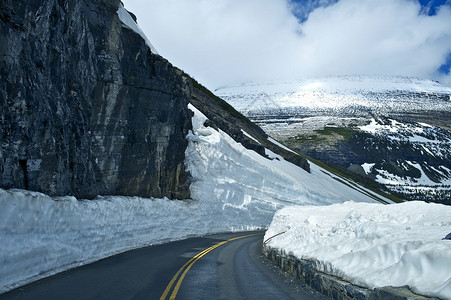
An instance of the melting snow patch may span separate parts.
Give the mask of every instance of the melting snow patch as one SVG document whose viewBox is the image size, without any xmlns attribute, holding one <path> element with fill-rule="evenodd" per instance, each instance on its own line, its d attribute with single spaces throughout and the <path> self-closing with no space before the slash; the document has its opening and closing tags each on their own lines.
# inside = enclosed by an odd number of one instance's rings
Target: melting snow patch
<svg viewBox="0 0 451 300">
<path fill-rule="evenodd" d="M 425 173 L 423 169 L 420 164 L 416 163 L 417 162 L 406 161 L 408 164 L 417 169 L 421 172 L 421 176 L 419 179 L 415 179 L 417 183 L 424 185 L 436 185 L 436 183 L 429 179 L 429 178 Z"/>
<path fill-rule="evenodd" d="M 376 163 L 365 163 L 361 165 L 367 175 L 370 174 L 375 164 Z"/>
<path fill-rule="evenodd" d="M 370 123 L 370 124 L 363 126 L 358 127 L 363 131 L 366 131 L 371 133 L 375 133 L 380 129 L 380 125 L 378 124 L 374 118 L 373 118 Z"/>
</svg>

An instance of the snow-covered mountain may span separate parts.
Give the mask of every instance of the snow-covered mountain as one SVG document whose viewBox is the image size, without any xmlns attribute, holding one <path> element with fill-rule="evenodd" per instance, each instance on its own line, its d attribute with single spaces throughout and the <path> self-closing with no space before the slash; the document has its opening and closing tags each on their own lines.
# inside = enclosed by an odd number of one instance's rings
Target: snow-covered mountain
<svg viewBox="0 0 451 300">
<path fill-rule="evenodd" d="M 377 187 L 388 190 L 402 198 L 443 202 L 448 203 L 451 195 L 451 147 L 451 87 L 444 86 L 434 81 L 405 77 L 355 76 L 318 78 L 286 82 L 251 83 L 238 86 L 217 89 L 215 93 L 258 124 L 271 136 L 293 149 L 352 173 L 356 178 L 362 181 L 375 180 Z"/>
<path fill-rule="evenodd" d="M 318 111 L 336 115 L 349 115 L 350 108 L 354 108 L 357 115 L 364 115 L 369 112 L 376 113 L 389 113 L 424 110 L 429 111 L 451 111 L 451 87 L 444 86 L 435 81 L 406 77 L 358 76 L 342 76 L 336 77 L 317 78 L 293 81 L 249 83 L 238 86 L 227 87 L 216 89 L 215 93 L 224 99 L 237 109 L 253 117 L 257 117 L 261 114 L 270 114 L 281 109 L 291 111 L 292 113 L 304 115 L 313 114 Z"/>
</svg>

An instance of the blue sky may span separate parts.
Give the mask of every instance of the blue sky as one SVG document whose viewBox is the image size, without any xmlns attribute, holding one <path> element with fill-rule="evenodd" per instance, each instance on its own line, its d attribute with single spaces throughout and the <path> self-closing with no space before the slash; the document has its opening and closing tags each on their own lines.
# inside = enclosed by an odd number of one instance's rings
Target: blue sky
<svg viewBox="0 0 451 300">
<path fill-rule="evenodd" d="M 307 19 L 310 12 L 319 7 L 326 7 L 339 1 L 337 0 L 290 0 L 291 9 L 293 10 L 293 14 L 298 18 L 300 22 L 304 22 Z"/>
<path fill-rule="evenodd" d="M 420 3 L 423 9 L 422 12 L 430 16 L 432 16 L 436 14 L 439 7 L 443 5 L 451 5 L 451 1 L 447 0 L 419 0 Z"/>
<path fill-rule="evenodd" d="M 339 1 L 340 0 L 289 0 L 297 9 L 294 13 L 301 21 L 305 21 L 309 13 L 313 10 L 319 7 L 326 7 Z M 443 5 L 451 5 L 451 0 L 418 0 L 422 8 L 422 13 L 432 16 L 436 14 L 438 8 Z"/>
<path fill-rule="evenodd" d="M 126 7 L 137 15 L 140 26 L 161 54 L 211 89 L 226 85 L 249 81 L 272 80 L 345 75 L 398 75 L 434 79 L 451 86 L 451 0 L 216 0 L 123 0 Z"/>
<path fill-rule="evenodd" d="M 438 9 L 443 5 L 447 6 L 451 6 L 451 1 L 449 0 L 420 0 L 421 5 L 423 10 L 421 11 L 424 13 L 428 15 L 428 16 L 432 16 L 436 15 Z M 444 63 L 439 67 L 438 72 L 444 74 L 449 75 L 451 70 L 451 53 L 449 53 Z"/>
</svg>

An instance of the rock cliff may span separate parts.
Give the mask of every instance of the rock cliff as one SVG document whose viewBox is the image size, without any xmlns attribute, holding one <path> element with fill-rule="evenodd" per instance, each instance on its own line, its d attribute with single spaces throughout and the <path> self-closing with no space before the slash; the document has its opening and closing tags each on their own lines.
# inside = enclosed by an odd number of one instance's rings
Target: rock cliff
<svg viewBox="0 0 451 300">
<path fill-rule="evenodd" d="M 185 199 L 190 197 L 189 175 L 185 170 L 185 151 L 188 143 L 186 136 L 191 128 L 191 116 L 187 105 L 190 101 L 210 119 L 207 125 L 224 131 L 247 148 L 266 156 L 265 147 L 309 171 L 309 165 L 305 159 L 272 143 L 260 128 L 186 74 L 155 53 L 151 45 L 123 16 L 133 21 L 134 15 L 126 12 L 118 0 L 45 0 L 41 1 L 5 0 L 0 3 L 0 99 L 1 103 L 0 134 L 0 187 L 29 189 L 52 195 L 72 195 L 78 198 L 92 198 L 98 195 L 118 195 Z"/>
<path fill-rule="evenodd" d="M 123 24 L 118 16 L 119 0 L 48 0 L 42 1 L 2 0 L 0 4 L 0 99 L 1 103 L 0 136 L 0 188 L 22 188 L 39 191 L 52 195 L 72 195 L 83 198 L 91 198 L 99 194 L 129 195 L 180 198 L 189 198 L 189 181 L 184 166 L 185 151 L 187 144 L 186 136 L 191 126 L 191 113 L 187 108 L 190 92 L 179 71 L 163 58 L 153 54 L 141 36 Z"/>
</svg>

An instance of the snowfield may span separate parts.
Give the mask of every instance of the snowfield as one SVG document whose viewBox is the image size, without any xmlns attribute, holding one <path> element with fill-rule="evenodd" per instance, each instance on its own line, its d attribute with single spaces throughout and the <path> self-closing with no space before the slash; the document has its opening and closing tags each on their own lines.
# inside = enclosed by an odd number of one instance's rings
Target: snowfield
<svg viewBox="0 0 451 300">
<path fill-rule="evenodd" d="M 215 90 L 215 94 L 225 100 L 244 115 L 254 111 L 264 112 L 273 109 L 301 108 L 305 110 L 331 110 L 339 110 L 350 106 L 370 109 L 374 111 L 411 111 L 417 109 L 428 110 L 448 110 L 451 106 L 451 87 L 442 85 L 437 82 L 409 77 L 395 76 L 388 77 L 382 76 L 340 76 L 336 77 L 313 78 L 288 81 L 252 82 L 236 86 L 221 87 Z M 423 97 L 410 97 L 415 94 Z M 436 101 L 438 95 L 442 100 Z M 435 99 L 430 102 L 428 98 Z"/>
<path fill-rule="evenodd" d="M 198 110 L 190 106 L 195 113 L 193 120 L 193 131 L 188 134 L 189 144 L 186 151 L 187 166 L 193 177 L 191 188 L 192 200 L 180 201 L 111 196 L 98 197 L 94 200 L 78 200 L 73 197 L 50 197 L 40 193 L 20 190 L 0 190 L 0 266 L 0 293 L 41 278 L 125 251 L 153 244 L 162 243 L 189 237 L 221 232 L 267 228 L 277 210 L 288 205 L 299 204 L 320 205 L 343 202 L 348 200 L 374 202 L 371 198 L 337 181 L 313 164 L 311 174 L 273 154 L 274 160 L 265 158 L 237 143 L 225 133 L 203 125 L 206 119 Z"/>
<path fill-rule="evenodd" d="M 443 240 L 447 234 L 451 233 L 451 207 L 439 204 L 428 204 L 424 202 L 410 202 L 389 205 L 347 202 L 346 203 L 320 207 L 316 206 L 297 206 L 287 207 L 277 212 L 265 236 L 265 240 L 281 232 L 287 232 L 267 241 L 270 247 L 282 250 L 289 254 L 301 259 L 312 261 L 317 270 L 341 277 L 354 284 L 370 288 L 389 286 L 409 286 L 413 292 L 429 296 L 451 299 L 451 240 Z"/>
</svg>

